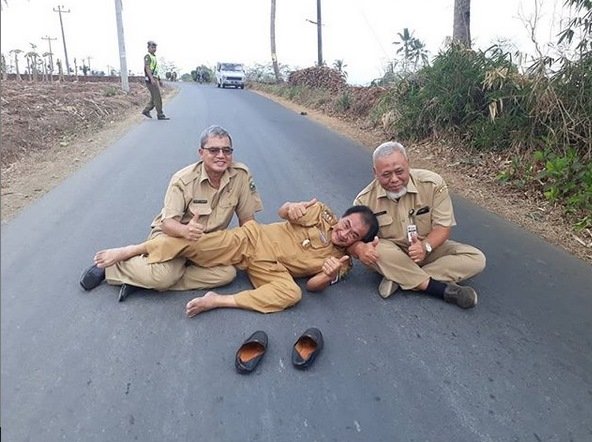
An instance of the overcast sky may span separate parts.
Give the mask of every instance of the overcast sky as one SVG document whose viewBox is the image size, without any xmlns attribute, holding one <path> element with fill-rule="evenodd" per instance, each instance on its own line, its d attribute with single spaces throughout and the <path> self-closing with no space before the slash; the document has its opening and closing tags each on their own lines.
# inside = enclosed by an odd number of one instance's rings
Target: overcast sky
<svg viewBox="0 0 592 442">
<path fill-rule="evenodd" d="M 155 40 L 158 44 L 157 56 L 177 65 L 181 73 L 190 71 L 200 64 L 212 66 L 218 61 L 268 64 L 270 60 L 270 0 L 158 0 L 123 0 L 123 19 L 128 70 L 140 74 L 147 40 Z M 337 58 L 344 61 L 350 84 L 365 84 L 382 76 L 386 63 L 393 58 L 396 48 L 392 43 L 405 26 L 426 44 L 431 55 L 436 54 L 452 31 L 453 0 L 322 0 L 323 44 L 323 58 L 330 67 Z M 54 57 L 65 59 L 58 13 L 53 11 L 59 4 L 71 12 L 62 15 L 70 65 L 90 57 L 91 69 L 107 71 L 108 67 L 120 68 L 115 13 L 115 0 L 31 0 L 8 0 L 1 13 L 1 50 L 6 56 L 11 49 L 31 50 L 30 43 L 36 44 L 38 53 L 49 52 L 47 36 L 58 39 L 51 41 Z M 510 40 L 525 52 L 534 53 L 523 18 L 533 18 L 535 0 L 472 0 L 471 31 L 475 47 L 484 49 L 500 39 Z M 316 0 L 277 0 L 276 41 L 278 61 L 293 68 L 313 66 L 317 60 L 317 27 L 306 20 L 316 21 Z M 543 43 L 555 40 L 559 29 L 557 23 L 564 15 L 563 0 L 539 0 L 542 6 L 537 39 Z"/>
</svg>

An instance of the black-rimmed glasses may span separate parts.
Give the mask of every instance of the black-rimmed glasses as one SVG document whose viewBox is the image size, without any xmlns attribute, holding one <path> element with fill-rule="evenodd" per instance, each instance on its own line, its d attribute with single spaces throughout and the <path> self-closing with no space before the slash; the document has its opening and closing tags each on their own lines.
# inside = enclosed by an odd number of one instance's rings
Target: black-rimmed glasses
<svg viewBox="0 0 592 442">
<path fill-rule="evenodd" d="M 208 148 L 204 147 L 203 149 L 207 151 L 211 154 L 213 155 L 217 155 L 221 152 L 225 155 L 230 156 L 233 152 L 233 148 L 229 147 L 214 147 Z"/>
</svg>

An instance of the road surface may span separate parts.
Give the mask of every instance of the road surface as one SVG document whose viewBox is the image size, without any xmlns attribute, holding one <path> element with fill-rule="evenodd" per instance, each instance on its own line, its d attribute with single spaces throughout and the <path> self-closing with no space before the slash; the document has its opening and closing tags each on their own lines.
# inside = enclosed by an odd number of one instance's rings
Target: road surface
<svg viewBox="0 0 592 442">
<path fill-rule="evenodd" d="M 210 85 L 180 84 L 180 93 L 164 107 L 170 121 L 144 120 L 102 154 L 2 228 L 1 423 L 3 440 L 10 441 L 463 441 L 592 441 L 592 267 L 508 222 L 458 197 L 454 197 L 457 224 L 453 237 L 481 248 L 488 257 L 487 269 L 470 282 L 480 294 L 478 307 L 467 311 L 426 296 L 402 292 L 384 301 L 376 292 L 380 277 L 357 264 L 349 279 L 319 294 L 305 293 L 302 302 L 288 311 L 269 315 L 229 309 L 210 311 L 192 319 L 184 317 L 184 303 L 203 292 L 164 293 L 144 292 L 117 303 L 118 288 L 104 284 L 90 292 L 82 291 L 77 280 L 96 250 L 143 240 L 154 215 L 159 211 L 170 174 L 195 160 L 199 132 L 214 122 L 227 128 L 234 137 L 235 159 L 249 164 L 266 207 L 257 219 L 274 222 L 278 206 L 286 200 L 307 200 L 315 196 L 341 212 L 348 207 L 358 191 L 371 179 L 370 150 L 248 90 L 218 89 Z M 246 337 L 259 328 L 269 334 L 269 350 L 256 372 L 248 376 L 237 375 L 233 366 L 235 351 Z M 306 328 L 319 327 L 325 336 L 325 348 L 309 372 L 296 371 L 290 364 L 291 345 Z M 249 286 L 243 274 L 221 292 L 230 293 Z"/>
</svg>

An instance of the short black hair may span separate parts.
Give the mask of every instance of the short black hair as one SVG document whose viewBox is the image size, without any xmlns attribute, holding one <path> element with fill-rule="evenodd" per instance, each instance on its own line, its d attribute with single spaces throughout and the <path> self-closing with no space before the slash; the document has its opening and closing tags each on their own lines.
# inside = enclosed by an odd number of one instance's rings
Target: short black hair
<svg viewBox="0 0 592 442">
<path fill-rule="evenodd" d="M 362 205 L 356 205 L 347 209 L 342 216 L 344 217 L 352 214 L 357 213 L 361 215 L 363 223 L 368 227 L 368 233 L 360 240 L 366 243 L 373 241 L 377 234 L 379 230 L 379 226 L 377 217 L 374 213 L 368 206 Z"/>
</svg>

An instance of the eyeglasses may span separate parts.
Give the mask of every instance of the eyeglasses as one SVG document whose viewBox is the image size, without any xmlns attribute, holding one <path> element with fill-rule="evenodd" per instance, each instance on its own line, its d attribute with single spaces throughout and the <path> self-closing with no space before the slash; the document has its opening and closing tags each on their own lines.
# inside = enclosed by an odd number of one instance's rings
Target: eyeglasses
<svg viewBox="0 0 592 442">
<path fill-rule="evenodd" d="M 219 154 L 221 151 L 224 155 L 228 156 L 232 154 L 233 152 L 233 148 L 229 147 L 224 147 L 222 148 L 218 147 L 206 148 L 208 147 L 203 147 L 203 149 L 207 151 L 214 156 Z"/>
</svg>

